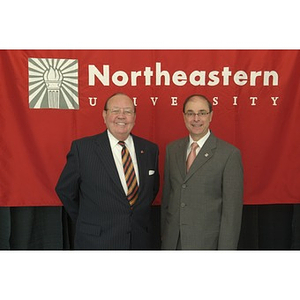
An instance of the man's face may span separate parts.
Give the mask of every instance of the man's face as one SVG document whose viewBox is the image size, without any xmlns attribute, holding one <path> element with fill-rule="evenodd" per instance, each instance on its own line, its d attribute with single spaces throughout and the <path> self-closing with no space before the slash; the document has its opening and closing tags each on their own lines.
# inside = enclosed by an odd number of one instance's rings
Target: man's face
<svg viewBox="0 0 300 300">
<path fill-rule="evenodd" d="M 213 111 L 208 114 L 204 114 L 209 112 L 209 106 L 206 100 L 200 97 L 196 96 L 190 99 L 186 104 L 185 108 L 185 112 L 183 114 L 185 124 L 193 140 L 197 141 L 201 138 L 207 133 L 209 129 L 209 125 L 212 119 Z M 197 113 L 199 115 L 193 115 Z"/>
<path fill-rule="evenodd" d="M 136 115 L 134 111 L 134 106 L 132 101 L 129 97 L 125 95 L 120 94 L 116 95 L 109 100 L 107 104 L 107 110 L 103 110 L 103 118 L 106 125 L 109 131 L 113 134 L 115 138 L 122 141 L 126 140 L 135 124 Z"/>
</svg>

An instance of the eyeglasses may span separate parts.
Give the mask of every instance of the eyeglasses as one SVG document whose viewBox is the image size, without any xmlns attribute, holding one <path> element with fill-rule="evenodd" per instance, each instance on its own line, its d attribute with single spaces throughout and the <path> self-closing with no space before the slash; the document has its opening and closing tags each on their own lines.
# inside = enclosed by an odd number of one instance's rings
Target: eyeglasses
<svg viewBox="0 0 300 300">
<path fill-rule="evenodd" d="M 189 112 L 183 113 L 189 118 L 194 118 L 196 116 L 201 117 L 205 117 L 212 112 L 201 111 L 197 113 L 191 111 L 187 111 Z"/>
<path fill-rule="evenodd" d="M 115 108 L 111 109 L 105 109 L 106 111 L 110 111 L 110 113 L 114 115 L 118 115 L 122 113 L 123 110 L 123 114 L 127 116 L 132 116 L 134 113 L 134 111 L 130 109 L 122 109 L 118 108 Z"/>
</svg>

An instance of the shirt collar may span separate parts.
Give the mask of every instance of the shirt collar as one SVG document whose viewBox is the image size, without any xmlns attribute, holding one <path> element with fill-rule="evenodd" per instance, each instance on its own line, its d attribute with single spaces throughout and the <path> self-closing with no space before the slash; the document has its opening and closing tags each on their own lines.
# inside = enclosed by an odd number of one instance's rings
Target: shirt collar
<svg viewBox="0 0 300 300">
<path fill-rule="evenodd" d="M 190 135 L 189 136 L 189 144 L 188 148 L 190 148 L 192 143 L 195 142 L 198 144 L 200 148 L 202 148 L 204 144 L 210 135 L 210 130 L 208 130 L 208 131 L 200 140 L 196 141 L 194 141 Z"/>
<path fill-rule="evenodd" d="M 113 147 L 117 145 L 118 145 L 119 140 L 115 138 L 113 134 L 108 130 L 107 131 L 108 136 L 111 146 Z M 124 141 L 126 146 L 131 146 L 133 142 L 132 136 L 130 134 L 127 139 Z"/>
</svg>

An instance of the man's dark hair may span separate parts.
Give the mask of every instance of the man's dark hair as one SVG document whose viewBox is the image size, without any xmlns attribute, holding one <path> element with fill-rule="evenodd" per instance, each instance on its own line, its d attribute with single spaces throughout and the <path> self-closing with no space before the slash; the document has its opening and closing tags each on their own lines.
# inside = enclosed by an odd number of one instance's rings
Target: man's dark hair
<svg viewBox="0 0 300 300">
<path fill-rule="evenodd" d="M 191 99 L 191 98 L 195 97 L 199 97 L 207 101 L 209 108 L 209 112 L 212 112 L 213 108 L 212 109 L 212 104 L 209 99 L 205 96 L 200 94 L 194 94 L 192 95 L 191 95 L 187 98 L 186 99 L 183 104 L 183 113 L 185 113 L 185 109 L 186 105 Z"/>
</svg>

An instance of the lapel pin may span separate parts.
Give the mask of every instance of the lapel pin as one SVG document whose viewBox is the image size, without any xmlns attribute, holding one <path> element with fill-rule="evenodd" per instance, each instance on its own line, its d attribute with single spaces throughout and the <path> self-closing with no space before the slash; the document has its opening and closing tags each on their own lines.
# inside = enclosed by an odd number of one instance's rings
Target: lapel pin
<svg viewBox="0 0 300 300">
<path fill-rule="evenodd" d="M 207 153 L 206 152 L 205 157 L 208 157 L 210 155 Z"/>
<path fill-rule="evenodd" d="M 141 150 L 141 154 L 144 154 L 144 150 Z"/>
</svg>

